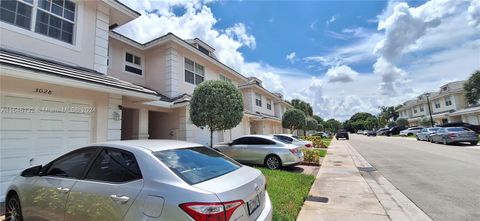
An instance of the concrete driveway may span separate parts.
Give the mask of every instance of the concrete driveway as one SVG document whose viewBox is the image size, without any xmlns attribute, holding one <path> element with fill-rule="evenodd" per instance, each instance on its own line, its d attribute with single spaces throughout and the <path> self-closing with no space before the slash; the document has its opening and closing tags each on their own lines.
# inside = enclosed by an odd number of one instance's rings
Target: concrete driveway
<svg viewBox="0 0 480 221">
<path fill-rule="evenodd" d="M 352 135 L 348 142 L 373 166 L 388 180 L 427 214 L 435 220 L 441 221 L 460 220 L 480 220 L 480 146 L 462 145 L 445 145 L 428 143 L 409 138 L 387 137 L 382 136 L 374 137 L 368 137 L 360 135 Z"/>
</svg>

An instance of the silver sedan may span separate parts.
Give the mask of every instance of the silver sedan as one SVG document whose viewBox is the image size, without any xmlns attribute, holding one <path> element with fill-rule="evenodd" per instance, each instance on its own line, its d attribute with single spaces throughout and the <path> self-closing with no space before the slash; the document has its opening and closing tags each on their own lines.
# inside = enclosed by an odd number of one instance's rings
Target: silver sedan
<svg viewBox="0 0 480 221">
<path fill-rule="evenodd" d="M 47 220 L 51 221 L 62 220 L 82 221 L 91 220 L 117 221 L 126 220 L 176 220 L 180 221 L 203 220 L 272 220 L 272 207 L 266 188 L 266 179 L 259 170 L 241 164 L 209 148 L 193 143 L 169 140 L 133 140 L 97 144 L 70 152 L 43 166 L 37 166 L 23 171 L 8 188 L 6 202 L 6 220 Z"/>
<path fill-rule="evenodd" d="M 300 149 L 300 146 L 291 144 L 277 137 L 265 135 L 247 135 L 238 138 L 228 143 L 223 143 L 214 145 L 215 149 L 236 160 L 244 163 L 251 164 L 263 165 L 271 169 L 276 169 L 282 167 L 301 163 L 304 159 L 303 153 Z"/>
<path fill-rule="evenodd" d="M 463 142 L 468 142 L 472 144 L 473 145 L 477 145 L 479 141 L 478 135 L 475 132 L 463 127 L 445 127 L 447 128 L 442 128 L 437 131 L 436 133 L 431 135 L 430 139 L 432 143 L 437 143 L 437 142 L 445 144 L 445 145 L 454 143 Z"/>
</svg>

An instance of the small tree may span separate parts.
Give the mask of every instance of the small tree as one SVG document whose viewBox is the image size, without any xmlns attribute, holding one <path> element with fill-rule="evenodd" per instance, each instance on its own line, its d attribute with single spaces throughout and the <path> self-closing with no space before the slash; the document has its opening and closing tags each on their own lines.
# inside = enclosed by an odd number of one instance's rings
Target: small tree
<svg viewBox="0 0 480 221">
<path fill-rule="evenodd" d="M 389 127 L 392 127 L 397 126 L 397 123 L 395 122 L 390 122 L 386 125 Z"/>
<path fill-rule="evenodd" d="M 397 126 L 402 127 L 407 127 L 409 124 L 408 120 L 404 118 L 398 118 L 396 122 Z"/>
<path fill-rule="evenodd" d="M 306 122 L 304 130 L 304 136 L 306 136 L 306 131 L 311 130 L 317 130 L 318 128 L 318 124 L 317 120 L 313 119 L 315 118 L 307 117 L 306 120 Z"/>
<path fill-rule="evenodd" d="M 203 129 L 205 126 L 210 132 L 210 145 L 212 148 L 213 136 L 214 131 L 231 129 L 240 123 L 243 117 L 243 100 L 241 92 L 235 85 L 224 81 L 214 80 L 216 81 L 206 81 L 197 86 L 194 91 L 190 105 L 190 117 L 194 125 Z"/>
<path fill-rule="evenodd" d="M 433 126 L 431 124 L 431 122 L 429 118 L 422 118 L 419 122 L 420 125 L 424 127 L 429 127 Z"/>
<path fill-rule="evenodd" d="M 291 129 L 292 134 L 295 130 L 304 128 L 306 123 L 306 116 L 304 112 L 300 110 L 293 108 L 294 109 L 290 109 L 285 112 L 282 118 L 282 127 L 287 129 Z"/>
<path fill-rule="evenodd" d="M 466 82 L 464 85 L 465 93 L 465 97 L 468 103 L 474 105 L 475 105 L 479 102 L 480 98 L 480 70 L 476 70 L 472 75 Z"/>
</svg>

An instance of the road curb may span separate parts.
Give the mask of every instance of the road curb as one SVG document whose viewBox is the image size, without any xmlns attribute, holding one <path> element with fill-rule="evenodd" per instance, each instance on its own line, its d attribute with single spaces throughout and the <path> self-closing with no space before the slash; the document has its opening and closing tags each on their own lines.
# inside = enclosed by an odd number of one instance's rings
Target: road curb
<svg viewBox="0 0 480 221">
<path fill-rule="evenodd" d="M 394 186 L 371 165 L 360 154 L 350 143 L 346 142 L 346 147 L 359 171 L 362 176 L 370 187 L 385 210 L 387 214 L 392 221 L 402 220 L 423 221 L 432 221 L 432 218 L 425 213 L 421 209 L 399 190 Z"/>
</svg>

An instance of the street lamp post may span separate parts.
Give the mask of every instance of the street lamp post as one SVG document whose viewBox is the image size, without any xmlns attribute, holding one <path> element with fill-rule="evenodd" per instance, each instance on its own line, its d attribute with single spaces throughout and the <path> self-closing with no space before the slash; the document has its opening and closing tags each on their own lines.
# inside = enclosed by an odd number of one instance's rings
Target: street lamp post
<svg viewBox="0 0 480 221">
<path fill-rule="evenodd" d="M 426 95 L 428 108 L 430 117 L 430 121 L 432 128 L 434 125 L 434 124 L 431 111 L 430 103 L 429 99 L 429 95 L 428 94 Z"/>
</svg>

